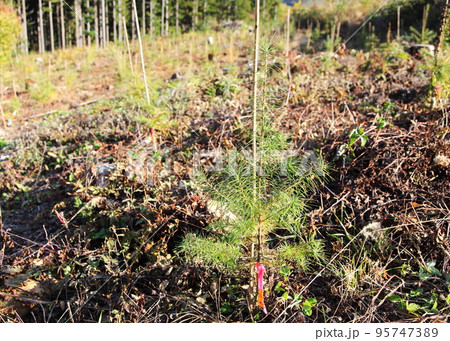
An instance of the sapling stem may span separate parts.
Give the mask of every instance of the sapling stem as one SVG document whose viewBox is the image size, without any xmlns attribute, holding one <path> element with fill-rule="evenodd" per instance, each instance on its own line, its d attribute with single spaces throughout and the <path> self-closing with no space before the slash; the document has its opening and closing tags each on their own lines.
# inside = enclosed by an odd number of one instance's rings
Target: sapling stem
<svg viewBox="0 0 450 341">
<path fill-rule="evenodd" d="M 122 17 L 124 29 L 125 39 L 128 51 L 129 60 L 131 71 L 133 75 L 135 74 L 133 64 L 131 53 L 130 45 L 129 42 L 127 30 L 126 21 L 125 17 Z"/>
<path fill-rule="evenodd" d="M 258 79 L 258 74 L 259 52 L 259 20 L 260 0 L 255 0 L 256 4 L 255 13 L 255 32 L 254 53 L 253 76 L 253 96 L 252 125 L 253 134 L 252 137 L 252 143 L 253 175 L 253 198 L 256 202 L 257 194 L 257 109 Z"/>
<path fill-rule="evenodd" d="M 6 120 L 5 117 L 2 104 L 4 100 L 3 93 L 3 87 L 4 89 L 3 83 L 3 79 L 0 75 L 0 95 L 1 93 L 0 100 L 0 111 L 2 119 L 2 122 L 5 129 L 7 128 Z"/>
<path fill-rule="evenodd" d="M 290 6 L 288 6 L 287 20 L 286 27 L 286 55 L 285 53 L 286 61 L 286 70 L 289 82 L 288 91 L 288 96 L 287 94 L 285 105 L 288 105 L 290 97 L 290 93 L 292 78 L 290 68 L 289 54 L 290 46 Z"/>
<path fill-rule="evenodd" d="M 441 21 L 435 43 L 434 56 L 434 65 L 435 69 L 437 68 L 438 64 L 438 57 L 440 50 L 441 50 L 445 35 L 445 29 L 447 25 L 448 17 L 449 4 L 449 0 L 446 0 L 446 4 L 445 4 L 442 12 Z"/>
<path fill-rule="evenodd" d="M 143 48 L 140 30 L 139 25 L 139 19 L 137 11 L 136 1 L 134 0 L 133 1 L 134 7 L 134 13 L 136 21 L 136 27 L 138 38 L 140 49 L 141 64 L 142 68 L 146 96 L 147 104 L 150 104 L 150 100 L 148 88 L 147 83 L 146 73 L 144 57 Z"/>
<path fill-rule="evenodd" d="M 252 137 L 252 152 L 253 172 L 252 176 L 253 188 L 253 204 L 256 208 L 257 194 L 257 129 L 258 131 L 257 122 L 257 112 L 258 76 L 259 48 L 259 24 L 260 0 L 255 0 L 255 31 L 254 53 L 253 76 L 253 99 L 252 122 L 252 128 L 253 132 Z M 251 257 L 249 288 L 249 309 L 252 316 L 256 312 L 257 304 L 257 292 L 256 273 L 254 263 L 255 256 L 254 249 L 254 241 L 251 247 L 252 252 Z M 258 226 L 258 242 L 257 257 L 260 258 L 260 247 L 259 243 L 261 231 Z"/>
</svg>

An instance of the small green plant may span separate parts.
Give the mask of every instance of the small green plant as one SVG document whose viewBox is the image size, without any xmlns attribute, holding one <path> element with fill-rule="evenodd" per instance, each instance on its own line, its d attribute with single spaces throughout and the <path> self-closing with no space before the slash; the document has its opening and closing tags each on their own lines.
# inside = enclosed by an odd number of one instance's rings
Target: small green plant
<svg viewBox="0 0 450 341">
<path fill-rule="evenodd" d="M 418 316 L 417 310 L 418 311 L 421 309 L 425 308 L 425 307 L 417 303 L 412 302 L 416 298 L 422 294 L 423 290 L 422 288 L 417 288 L 419 289 L 411 290 L 410 292 L 403 295 L 402 296 L 398 295 L 392 295 L 388 297 L 389 301 L 393 302 L 398 304 L 399 309 L 405 312 Z"/>
<path fill-rule="evenodd" d="M 312 310 L 317 304 L 317 300 L 314 298 L 307 298 L 302 305 L 302 309 L 303 313 L 307 316 L 311 316 L 312 314 Z"/>
<path fill-rule="evenodd" d="M 377 129 L 379 129 L 379 130 L 389 125 L 391 125 L 387 119 L 388 118 L 383 117 L 379 117 L 378 119 L 377 117 Z"/>
<path fill-rule="evenodd" d="M 395 294 L 388 297 L 389 301 L 396 303 L 401 311 L 417 316 L 427 313 L 434 314 L 446 314 L 450 313 L 450 274 L 445 275 L 445 283 L 447 287 L 447 296 L 441 299 L 440 296 L 443 296 L 441 290 L 438 291 L 434 289 L 430 290 L 426 290 L 421 286 L 408 292 L 399 295 Z M 436 260 L 428 261 L 425 267 L 420 267 L 419 272 L 418 272 L 421 282 L 430 279 L 443 277 L 442 273 L 436 268 Z"/>
<path fill-rule="evenodd" d="M 214 81 L 213 85 L 205 90 L 206 94 L 212 97 L 218 96 L 222 96 L 224 98 L 230 98 L 233 93 L 238 93 L 239 91 L 239 87 L 235 84 L 231 82 L 228 78 L 222 78 L 222 79 Z"/>
<path fill-rule="evenodd" d="M 353 129 L 349 136 L 350 139 L 349 146 L 350 149 L 353 150 L 353 147 L 356 143 L 358 141 L 360 142 L 360 146 L 363 147 L 367 144 L 368 140 L 368 138 L 363 129 L 364 128 L 359 127 L 354 129 Z"/>
<path fill-rule="evenodd" d="M 365 40 L 365 44 L 364 42 L 365 48 L 367 50 L 371 50 L 375 48 L 379 43 L 379 39 L 375 33 L 372 33 L 368 34 Z"/>
<path fill-rule="evenodd" d="M 309 270 L 313 262 L 319 262 L 324 259 L 323 242 L 304 228 L 305 216 L 309 196 L 327 176 L 327 169 L 320 154 L 315 152 L 305 156 L 299 154 L 288 141 L 288 137 L 273 127 L 274 117 L 272 113 L 278 105 L 285 103 L 277 97 L 279 93 L 279 85 L 270 78 L 268 58 L 275 48 L 271 43 L 262 46 L 261 75 L 260 80 L 262 91 L 254 97 L 252 136 L 251 142 L 242 145 L 253 148 L 228 151 L 219 167 L 209 172 L 201 172 L 197 180 L 204 195 L 210 198 L 210 211 L 215 212 L 216 218 L 208 227 L 196 233 L 189 234 L 179 243 L 178 251 L 185 259 L 217 268 L 224 272 L 233 273 L 243 271 L 250 272 L 249 298 L 251 314 L 256 314 L 252 301 L 256 304 L 256 296 L 252 290 L 256 279 L 255 264 L 279 267 L 283 263 L 304 270 Z M 304 308 L 312 307 L 312 300 Z M 258 303 L 260 307 L 264 307 L 263 303 Z"/>
<path fill-rule="evenodd" d="M 426 267 L 420 267 L 419 273 L 421 281 L 422 280 L 427 279 L 427 278 L 435 276 L 439 277 L 443 275 L 442 274 L 435 266 L 437 261 L 433 260 L 429 262 L 427 262 Z"/>
<path fill-rule="evenodd" d="M 6 141 L 5 141 L 1 139 L 0 140 L 0 150 L 1 150 L 9 145 L 8 144 Z"/>
<path fill-rule="evenodd" d="M 326 51 L 331 52 L 332 52 L 336 51 L 337 47 L 338 47 L 341 41 L 341 37 L 334 38 L 332 37 L 327 37 L 327 38 L 324 42 L 324 44 Z"/>
<path fill-rule="evenodd" d="M 40 77 L 36 85 L 31 89 L 30 94 L 31 98 L 40 103 L 47 104 L 51 102 L 55 99 L 56 95 L 56 89 L 49 78 L 44 76 Z"/>
<path fill-rule="evenodd" d="M 360 127 L 359 127 L 352 130 L 349 135 L 349 143 L 345 143 L 340 146 L 337 153 L 337 157 L 344 157 L 344 160 L 350 160 L 354 158 L 355 156 L 355 150 L 354 148 L 358 141 L 359 141 L 360 146 L 363 147 L 367 144 L 368 140 L 368 137 L 364 131 L 364 129 Z M 347 155 L 347 151 L 349 151 L 351 155 Z"/>
<path fill-rule="evenodd" d="M 275 285 L 274 291 L 281 294 L 281 298 L 284 303 L 289 303 L 289 307 L 294 307 L 298 305 L 303 302 L 301 307 L 303 313 L 307 316 L 311 316 L 313 309 L 317 304 L 317 300 L 313 298 L 309 298 L 304 300 L 301 294 L 297 294 L 291 295 L 285 283 L 288 283 L 290 274 L 291 274 L 291 270 L 289 266 L 284 266 L 280 268 L 280 274 L 283 278 L 284 282 L 280 281 Z"/>
<path fill-rule="evenodd" d="M 257 238 L 259 230 L 262 234 L 260 245 L 269 260 L 276 263 L 288 259 L 299 268 L 308 269 L 312 260 L 320 260 L 323 256 L 323 243 L 303 230 L 303 215 L 307 207 L 308 193 L 316 188 L 321 179 L 326 176 L 326 168 L 319 156 L 316 164 L 299 157 L 290 157 L 283 161 L 279 154 L 274 152 L 269 154 L 269 150 L 283 142 L 278 134 L 272 133 L 275 137 L 266 135 L 264 143 L 268 149 L 261 157 L 259 164 L 259 179 L 257 187 L 258 195 L 256 202 L 252 203 L 253 189 L 251 174 L 251 165 L 242 153 L 232 153 L 226 162 L 223 170 L 213 174 L 204 174 L 199 180 L 205 193 L 209 195 L 224 214 L 200 234 L 188 234 L 180 245 L 180 250 L 188 259 L 228 271 L 236 271 L 250 254 L 251 242 Z"/>
<path fill-rule="evenodd" d="M 387 114 L 393 117 L 396 117 L 397 115 L 396 104 L 391 102 L 385 102 L 384 104 L 383 102 L 383 107 L 382 109 L 383 113 Z"/>
<path fill-rule="evenodd" d="M 434 30 L 427 29 L 420 31 L 413 27 L 410 27 L 410 34 L 407 38 L 408 41 L 414 42 L 420 44 L 431 44 L 434 40 L 436 36 L 436 32 L 432 31 Z"/>
<path fill-rule="evenodd" d="M 432 43 L 436 36 L 436 34 L 434 31 L 427 29 L 427 24 L 429 13 L 430 8 L 430 4 L 426 4 L 423 8 L 422 26 L 420 31 L 413 27 L 410 27 L 410 35 L 408 38 L 411 40 L 421 44 L 428 44 Z"/>
</svg>

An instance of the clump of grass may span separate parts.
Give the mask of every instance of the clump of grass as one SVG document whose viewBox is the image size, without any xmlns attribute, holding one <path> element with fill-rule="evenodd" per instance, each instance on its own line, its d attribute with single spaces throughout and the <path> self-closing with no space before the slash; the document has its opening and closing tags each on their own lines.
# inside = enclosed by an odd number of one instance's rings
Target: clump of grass
<svg viewBox="0 0 450 341">
<path fill-rule="evenodd" d="M 45 76 L 41 76 L 38 80 L 36 84 L 31 88 L 30 93 L 31 98 L 36 101 L 43 104 L 47 104 L 51 102 L 55 99 L 56 95 L 56 89 L 49 78 Z"/>
</svg>

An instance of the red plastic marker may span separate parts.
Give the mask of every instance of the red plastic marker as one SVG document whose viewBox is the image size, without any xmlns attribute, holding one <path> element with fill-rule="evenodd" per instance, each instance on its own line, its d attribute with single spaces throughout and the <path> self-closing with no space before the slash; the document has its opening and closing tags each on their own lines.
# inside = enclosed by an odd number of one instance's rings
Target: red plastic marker
<svg viewBox="0 0 450 341">
<path fill-rule="evenodd" d="M 268 313 L 266 307 L 264 303 L 263 290 L 264 288 L 263 277 L 265 269 L 264 265 L 263 265 L 258 262 L 257 261 L 256 265 L 258 273 L 257 277 L 258 281 L 258 304 L 263 310 L 266 315 Z"/>
</svg>

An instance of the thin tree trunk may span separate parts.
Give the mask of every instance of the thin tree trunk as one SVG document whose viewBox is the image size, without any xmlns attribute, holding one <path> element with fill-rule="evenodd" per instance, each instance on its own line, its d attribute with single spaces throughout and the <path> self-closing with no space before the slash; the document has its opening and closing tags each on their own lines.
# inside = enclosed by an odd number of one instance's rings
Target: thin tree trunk
<svg viewBox="0 0 450 341">
<path fill-rule="evenodd" d="M 27 54 L 29 53 L 28 46 L 28 35 L 27 24 L 26 11 L 26 7 L 25 0 L 22 0 L 22 9 L 21 13 L 22 21 L 22 26 L 23 46 L 23 51 Z"/>
<path fill-rule="evenodd" d="M 259 22 L 260 0 L 255 0 L 256 4 L 255 9 L 255 33 L 254 54 L 253 77 L 253 106 L 252 110 L 253 132 L 252 140 L 253 184 L 253 200 L 257 201 L 257 127 L 257 115 L 258 107 L 257 103 L 258 85 L 258 76 L 259 44 Z M 258 288 L 257 290 L 256 272 L 255 267 L 252 261 L 250 267 L 249 292 L 249 310 L 252 315 L 256 312 L 257 306 Z M 252 244 L 252 252 L 251 256 L 253 261 L 255 258 L 254 246 Z M 258 254 L 261 250 L 257 250 Z"/>
<path fill-rule="evenodd" d="M 397 9 L 397 40 L 400 39 L 400 34 L 401 18 L 401 6 L 398 6 Z"/>
<path fill-rule="evenodd" d="M 291 28 L 290 22 L 291 12 L 291 8 L 289 5 L 288 10 L 287 16 L 286 31 L 286 72 L 288 77 L 289 83 L 288 91 L 285 104 L 288 105 L 290 97 L 290 85 L 292 81 L 292 77 L 290 67 L 290 61 L 289 57 L 290 47 L 290 26 Z"/>
<path fill-rule="evenodd" d="M 4 102 L 3 87 L 4 89 L 3 80 L 3 76 L 1 72 L 0 74 L 0 89 L 2 89 L 2 91 L 0 91 L 0 111 L 3 124 L 4 129 L 7 129 L 7 123 L 4 112 L 2 104 Z"/>
<path fill-rule="evenodd" d="M 122 1 L 120 0 L 118 0 L 117 4 L 118 14 L 118 18 L 117 22 L 118 26 L 118 39 L 119 41 L 123 41 L 123 34 L 122 17 L 123 17 Z"/>
<path fill-rule="evenodd" d="M 99 20 L 99 4 L 98 0 L 94 0 L 94 26 L 95 38 L 95 42 L 97 49 L 100 45 L 100 39 Z"/>
<path fill-rule="evenodd" d="M 139 28 L 138 16 L 136 3 L 135 0 L 133 0 L 134 13 L 132 15 L 136 16 L 135 17 L 137 28 L 137 33 L 140 46 L 141 64 L 143 73 L 143 77 L 145 85 L 146 96 L 147 104 L 150 104 L 150 100 L 146 75 L 145 65 L 143 52 L 143 48 L 142 41 Z"/>
<path fill-rule="evenodd" d="M 61 6 L 59 2 L 56 6 L 55 13 L 56 11 L 56 26 L 59 30 L 58 31 L 57 37 L 58 41 L 58 46 L 60 50 L 62 47 L 61 35 L 60 28 L 61 24 L 60 23 L 60 15 L 58 15 L 59 11 L 60 11 L 59 7 Z"/>
<path fill-rule="evenodd" d="M 150 0 L 150 19 L 149 17 L 150 23 L 150 37 L 153 38 L 154 30 L 154 5 L 153 0 Z"/>
<path fill-rule="evenodd" d="M 87 23 L 87 28 L 86 26 L 87 32 L 87 37 L 86 35 L 87 43 L 88 47 L 91 47 L 91 22 L 92 16 L 91 18 L 90 0 L 86 0 L 86 5 L 89 16 L 86 21 Z"/>
<path fill-rule="evenodd" d="M 144 0 L 142 0 L 142 31 L 142 35 L 143 37 L 146 33 L 146 1 Z"/>
<path fill-rule="evenodd" d="M 446 0 L 446 2 L 443 8 L 441 18 L 440 24 L 435 42 L 434 57 L 434 65 L 436 71 L 438 68 L 438 56 L 442 49 L 445 36 L 445 29 L 447 26 L 448 19 L 449 5 L 449 0 Z"/>
<path fill-rule="evenodd" d="M 133 42 L 136 38 L 136 19 L 134 15 L 135 6 L 135 2 L 132 2 L 131 16 L 132 22 L 132 26 L 131 39 Z"/>
<path fill-rule="evenodd" d="M 113 1 L 112 6 L 113 4 L 113 41 L 116 42 L 117 40 L 117 10 L 116 1 Z"/>
<path fill-rule="evenodd" d="M 165 17 L 165 26 L 166 24 L 165 32 L 165 36 L 168 36 L 169 34 L 169 0 L 166 0 L 166 4 Z"/>
<path fill-rule="evenodd" d="M 206 19 L 207 4 L 207 0 L 203 0 L 203 29 L 206 29 L 206 21 L 207 17 Z"/>
<path fill-rule="evenodd" d="M 61 39 L 62 49 L 65 49 L 66 45 L 66 38 L 65 29 L 64 10 L 64 4 L 63 0 L 61 0 L 60 3 L 60 23 Z"/>
<path fill-rule="evenodd" d="M 43 17 L 42 0 L 39 0 L 39 20 L 38 31 L 39 37 L 38 41 L 39 45 L 39 53 L 42 54 L 45 52 L 45 45 L 44 34 Z"/>
<path fill-rule="evenodd" d="M 79 32 L 82 46 L 84 46 L 86 45 L 86 41 L 84 33 L 85 29 L 85 21 L 82 10 L 82 4 L 83 0 L 80 0 L 80 34 Z"/>
<path fill-rule="evenodd" d="M 176 26 L 176 36 L 180 35 L 179 34 L 179 0 L 176 0 L 175 8 L 176 14 L 175 12 Z"/>
<path fill-rule="evenodd" d="M 287 20 L 286 27 L 286 58 L 288 58 L 289 53 L 289 49 L 290 41 L 289 43 L 290 37 L 290 6 L 288 6 Z"/>
<path fill-rule="evenodd" d="M 161 36 L 164 36 L 164 22 L 165 14 L 164 16 L 165 12 L 164 14 L 165 8 L 165 0 L 161 0 Z"/>
<path fill-rule="evenodd" d="M 150 24 L 149 22 L 150 28 L 149 26 L 150 34 L 150 38 L 153 38 L 153 0 L 150 0 L 150 19 L 149 17 Z"/>
<path fill-rule="evenodd" d="M 105 7 L 105 23 L 106 27 L 105 34 L 106 39 L 105 40 L 105 45 L 109 40 L 110 42 L 110 33 L 109 16 L 109 7 L 108 2 L 106 2 Z"/>
<path fill-rule="evenodd" d="M 54 36 L 53 17 L 53 11 L 52 4 L 51 0 L 48 1 L 49 11 L 49 17 L 50 35 L 50 40 L 51 50 L 53 53 L 55 49 L 54 46 Z"/>
<path fill-rule="evenodd" d="M 195 0 L 194 4 L 193 15 L 194 18 L 193 23 L 193 30 L 196 30 L 198 25 L 198 14 L 199 4 L 199 0 Z"/>
<path fill-rule="evenodd" d="M 338 21 L 337 24 L 336 31 L 336 35 L 335 39 L 338 40 L 339 40 L 341 27 L 341 21 Z"/>
<path fill-rule="evenodd" d="M 107 40 L 106 33 L 106 25 L 105 0 L 101 0 L 101 18 L 102 24 L 101 33 L 101 39 L 102 37 L 101 44 L 104 49 L 106 46 L 106 38 Z"/>
<path fill-rule="evenodd" d="M 76 46 L 78 47 L 82 47 L 82 43 L 81 22 L 80 18 L 81 16 L 81 0 L 75 0 L 75 30 Z"/>
<path fill-rule="evenodd" d="M 123 16 L 122 15 L 122 20 L 124 28 L 124 36 L 127 47 L 129 60 L 130 66 L 131 71 L 133 75 L 135 74 L 133 64 L 131 53 L 130 45 L 129 43 L 128 34 L 125 17 Z"/>
<path fill-rule="evenodd" d="M 102 1 L 104 0 L 95 0 L 97 1 L 97 5 L 96 7 L 97 11 L 97 15 L 95 16 L 99 19 L 97 19 L 98 29 L 98 45 L 99 47 L 103 47 L 103 27 L 102 8 Z"/>
</svg>

